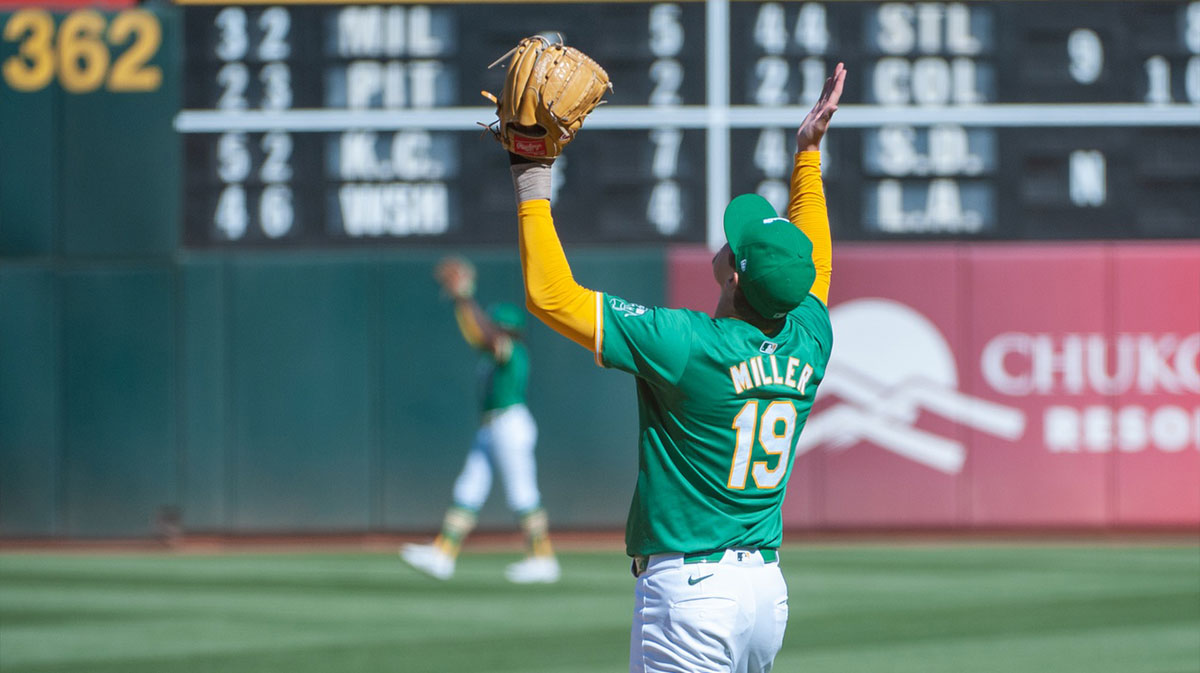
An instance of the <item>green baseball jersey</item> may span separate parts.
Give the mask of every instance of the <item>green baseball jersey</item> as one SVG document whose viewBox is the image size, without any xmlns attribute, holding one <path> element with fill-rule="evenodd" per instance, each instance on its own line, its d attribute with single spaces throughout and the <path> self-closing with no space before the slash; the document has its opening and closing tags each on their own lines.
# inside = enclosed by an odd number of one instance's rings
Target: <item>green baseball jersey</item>
<svg viewBox="0 0 1200 673">
<path fill-rule="evenodd" d="M 524 344 L 517 339 L 507 339 L 508 345 L 502 350 L 507 357 L 498 357 L 488 349 L 482 349 L 484 356 L 481 365 L 480 379 L 481 383 L 480 389 L 481 407 L 483 412 L 524 403 L 529 375 L 530 362 L 528 352 Z"/>
<path fill-rule="evenodd" d="M 714 319 L 703 313 L 682 309 L 648 308 L 605 294 L 600 325 L 598 359 L 601 364 L 635 374 L 639 409 L 639 473 L 626 528 L 626 550 L 631 556 L 670 552 L 688 553 L 734 547 L 778 548 L 782 539 L 782 505 L 797 442 L 826 369 L 832 346 L 832 331 L 827 308 L 812 295 L 787 316 L 779 334 L 767 335 L 747 322 L 732 318 Z"/>
</svg>

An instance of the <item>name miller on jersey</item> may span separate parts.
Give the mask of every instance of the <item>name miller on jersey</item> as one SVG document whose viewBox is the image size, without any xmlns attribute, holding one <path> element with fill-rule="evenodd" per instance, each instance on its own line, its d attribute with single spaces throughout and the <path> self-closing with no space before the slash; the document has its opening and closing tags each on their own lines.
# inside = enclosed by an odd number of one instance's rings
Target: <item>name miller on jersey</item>
<svg viewBox="0 0 1200 673">
<path fill-rule="evenodd" d="M 730 367 L 730 375 L 736 395 L 758 387 L 776 384 L 796 388 L 804 397 L 806 385 L 814 372 L 810 364 L 805 363 L 797 378 L 796 371 L 800 366 L 801 360 L 788 356 L 783 377 L 775 354 L 750 358 Z M 764 356 L 770 362 L 764 365 Z"/>
</svg>

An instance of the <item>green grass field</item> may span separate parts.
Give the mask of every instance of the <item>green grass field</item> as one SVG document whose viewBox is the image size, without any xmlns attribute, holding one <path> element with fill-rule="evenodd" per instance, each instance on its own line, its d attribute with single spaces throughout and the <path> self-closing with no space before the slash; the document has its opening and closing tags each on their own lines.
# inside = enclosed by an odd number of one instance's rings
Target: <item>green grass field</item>
<svg viewBox="0 0 1200 673">
<path fill-rule="evenodd" d="M 271 672 L 303 673 L 406 672 L 621 672 L 626 668 L 633 583 L 620 552 L 563 553 L 564 579 L 558 586 L 516 587 L 502 581 L 502 567 L 518 555 L 467 551 L 453 580 L 443 583 L 417 575 L 388 553 L 349 553 L 181 555 L 143 554 L 68 555 L 0 554 L 0 669 L 6 673 L 53 671 L 130 673 Z M 1200 546 L 1033 546 L 787 547 L 783 561 L 791 596 L 791 620 L 775 671 L 935 673 L 947 672 L 1200 673 Z"/>
</svg>

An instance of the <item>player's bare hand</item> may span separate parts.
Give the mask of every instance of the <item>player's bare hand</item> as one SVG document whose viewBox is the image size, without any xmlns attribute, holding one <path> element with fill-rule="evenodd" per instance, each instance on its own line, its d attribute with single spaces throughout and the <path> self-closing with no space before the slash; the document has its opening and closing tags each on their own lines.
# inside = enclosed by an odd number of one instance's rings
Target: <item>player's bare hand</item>
<svg viewBox="0 0 1200 673">
<path fill-rule="evenodd" d="M 434 273 L 435 278 L 450 297 L 457 299 L 464 299 L 473 296 L 475 285 L 475 268 L 466 260 L 459 257 L 446 257 L 439 262 Z"/>
<path fill-rule="evenodd" d="M 838 107 L 846 75 L 846 71 L 843 63 L 839 62 L 831 76 L 826 80 L 819 99 L 800 125 L 796 135 L 798 151 L 815 151 L 819 149 L 820 142 L 828 128 L 832 116 Z"/>
</svg>

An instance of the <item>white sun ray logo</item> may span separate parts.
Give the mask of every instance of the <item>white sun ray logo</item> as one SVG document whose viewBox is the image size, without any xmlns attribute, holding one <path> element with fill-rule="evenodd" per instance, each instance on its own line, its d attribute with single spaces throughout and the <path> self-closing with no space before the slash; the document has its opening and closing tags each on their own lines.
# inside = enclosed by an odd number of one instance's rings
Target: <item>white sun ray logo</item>
<svg viewBox="0 0 1200 673">
<path fill-rule="evenodd" d="M 1011 441 L 1019 438 L 1025 430 L 1025 416 L 1020 410 L 961 393 L 952 351 L 940 332 L 927 318 L 906 305 L 888 299 L 870 298 L 847 302 L 830 311 L 835 333 L 835 350 L 820 388 L 822 395 L 838 397 L 838 403 L 812 415 L 796 445 L 798 455 L 820 446 L 839 451 L 863 440 L 950 475 L 961 471 L 967 452 L 961 442 L 917 428 L 915 424 L 922 410 Z"/>
</svg>

